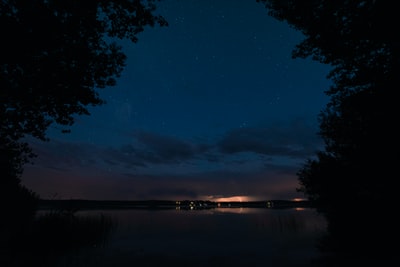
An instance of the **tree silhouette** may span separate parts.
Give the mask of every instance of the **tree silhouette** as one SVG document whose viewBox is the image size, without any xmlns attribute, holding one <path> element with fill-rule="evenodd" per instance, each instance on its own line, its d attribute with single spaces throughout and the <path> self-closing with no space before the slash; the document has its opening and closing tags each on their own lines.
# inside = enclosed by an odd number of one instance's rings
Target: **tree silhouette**
<svg viewBox="0 0 400 267">
<path fill-rule="evenodd" d="M 25 165 L 34 155 L 25 138 L 29 136 L 47 141 L 46 131 L 51 124 L 63 125 L 63 131 L 68 133 L 68 127 L 74 123 L 74 115 L 89 115 L 88 106 L 96 106 L 104 103 L 96 90 L 114 85 L 125 65 L 126 56 L 114 39 L 129 39 L 133 42 L 137 42 L 137 35 L 147 26 L 167 26 L 166 20 L 161 16 L 154 15 L 157 0 L 70 0 L 66 1 L 46 0 L 1 0 L 0 5 L 0 19 L 2 42 L 0 53 L 0 147 L 1 197 L 7 197 L 21 189 L 19 178 Z"/>
<path fill-rule="evenodd" d="M 394 159 L 390 151 L 396 152 L 397 135 L 395 86 L 399 84 L 399 44 L 397 33 L 387 30 L 395 26 L 397 11 L 393 5 L 385 1 L 338 1 L 264 0 L 256 0 L 264 3 L 270 15 L 287 23 L 304 34 L 305 39 L 294 48 L 293 57 L 311 58 L 325 64 L 332 65 L 332 69 L 328 76 L 334 83 L 326 92 L 330 99 L 325 109 L 319 114 L 320 129 L 319 133 L 325 142 L 325 150 L 318 152 L 315 159 L 309 159 L 298 173 L 300 185 L 298 189 L 314 202 L 318 211 L 326 216 L 328 223 L 328 235 L 321 248 L 349 258 L 372 258 L 393 257 L 392 232 L 396 229 L 392 212 L 396 201 L 396 188 L 393 176 L 396 172 Z"/>
</svg>

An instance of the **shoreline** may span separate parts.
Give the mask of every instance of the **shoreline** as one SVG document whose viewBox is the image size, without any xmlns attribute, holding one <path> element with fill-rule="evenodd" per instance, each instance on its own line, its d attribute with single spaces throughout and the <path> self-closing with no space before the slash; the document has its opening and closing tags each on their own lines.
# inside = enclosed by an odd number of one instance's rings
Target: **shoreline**
<svg viewBox="0 0 400 267">
<path fill-rule="evenodd" d="M 192 210 L 222 208 L 264 208 L 273 209 L 296 208 L 313 208 L 311 202 L 306 200 L 299 201 L 287 200 L 271 200 L 261 201 L 239 202 L 218 202 L 199 200 L 185 200 L 181 201 L 163 200 L 95 200 L 73 199 L 52 200 L 44 199 L 39 199 L 38 210 L 49 210 L 54 209 L 72 211 L 94 209 L 188 209 Z"/>
</svg>

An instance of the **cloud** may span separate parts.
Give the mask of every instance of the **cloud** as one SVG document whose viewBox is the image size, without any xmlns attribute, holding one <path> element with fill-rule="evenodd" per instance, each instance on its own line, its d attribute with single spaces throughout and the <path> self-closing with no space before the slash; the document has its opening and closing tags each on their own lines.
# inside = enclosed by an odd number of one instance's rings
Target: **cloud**
<svg viewBox="0 0 400 267">
<path fill-rule="evenodd" d="M 107 147 L 86 143 L 70 142 L 53 139 L 48 142 L 32 140 L 34 151 L 40 156 L 34 161 L 45 168 L 69 171 L 75 168 L 98 168 L 109 171 L 115 171 L 120 173 L 127 172 L 154 174 L 158 173 L 175 174 L 189 172 L 217 170 L 234 170 L 241 171 L 255 169 L 260 169 L 264 167 L 272 168 L 276 165 L 280 168 L 298 163 L 314 155 L 316 150 L 321 147 L 322 142 L 313 131 L 313 128 L 309 127 L 303 122 L 299 120 L 289 125 L 275 125 L 267 127 L 239 128 L 233 129 L 218 139 L 205 141 L 201 139 L 184 140 L 174 136 L 170 136 L 143 131 L 138 131 L 129 134 L 131 141 L 117 147 Z"/>
<path fill-rule="evenodd" d="M 39 164 L 43 166 L 43 167 L 68 171 L 69 169 L 78 167 L 80 168 L 95 165 L 98 159 L 97 155 L 99 151 L 96 146 L 89 144 L 84 144 L 68 142 L 57 140 L 53 140 L 45 142 L 39 140 L 33 139 L 29 141 L 34 153 L 39 156 L 33 160 L 35 164 Z"/>
<path fill-rule="evenodd" d="M 110 148 L 112 147 L 104 148 L 97 148 L 101 152 L 97 153 L 101 156 L 102 161 L 107 164 L 114 165 L 119 165 L 127 168 L 146 167 L 147 165 L 146 161 L 136 155 L 134 150 L 129 145 L 125 145 L 118 148 Z"/>
<path fill-rule="evenodd" d="M 278 125 L 267 127 L 258 128 L 252 127 L 234 129 L 226 133 L 226 134 L 222 139 L 217 142 L 217 147 L 221 153 L 230 154 L 245 152 L 251 152 L 271 156 L 285 156 L 293 158 L 305 158 L 314 154 L 321 146 L 321 139 L 313 132 L 313 128 L 307 126 L 300 122 L 298 122 L 288 126 Z"/>
<path fill-rule="evenodd" d="M 145 132 L 136 132 L 131 137 L 131 143 L 121 145 L 118 147 L 105 147 L 88 143 L 65 141 L 54 139 L 48 142 L 43 142 L 39 140 L 33 139 L 29 141 L 34 151 L 39 157 L 35 159 L 35 163 L 47 168 L 63 170 L 68 171 L 75 168 L 87 168 L 98 167 L 107 169 L 110 168 L 123 168 L 133 170 L 140 168 L 144 169 L 156 165 L 176 165 L 196 160 L 202 157 L 209 149 L 209 145 L 187 142 L 174 137 Z"/>
<path fill-rule="evenodd" d="M 138 141 L 139 147 L 135 149 L 133 146 L 129 146 L 131 150 L 136 156 L 141 158 L 146 161 L 153 163 L 176 163 L 193 159 L 207 151 L 209 147 L 205 144 L 196 144 L 185 141 L 175 137 L 162 135 L 143 131 L 138 131 L 133 134 L 133 137 Z"/>
<path fill-rule="evenodd" d="M 132 136 L 131 143 L 116 147 L 104 147 L 97 145 L 62 141 L 53 139 L 49 142 L 33 141 L 35 150 L 39 155 L 36 165 L 28 168 L 24 175 L 24 182 L 31 188 L 45 197 L 57 193 L 67 198 L 116 199 L 150 199 L 154 198 L 177 199 L 202 199 L 208 196 L 213 197 L 251 196 L 262 198 L 289 198 L 297 196 L 295 190 L 297 183 L 296 173 L 301 155 L 307 154 L 307 147 L 314 149 L 318 143 L 306 136 L 306 132 L 287 133 L 284 128 L 248 128 L 234 129 L 218 140 L 207 144 L 203 141 L 186 141 L 175 137 L 145 132 L 137 132 Z M 304 145 L 304 149 L 296 155 L 290 147 L 299 143 Z M 293 154 L 298 157 L 293 160 Z"/>
</svg>

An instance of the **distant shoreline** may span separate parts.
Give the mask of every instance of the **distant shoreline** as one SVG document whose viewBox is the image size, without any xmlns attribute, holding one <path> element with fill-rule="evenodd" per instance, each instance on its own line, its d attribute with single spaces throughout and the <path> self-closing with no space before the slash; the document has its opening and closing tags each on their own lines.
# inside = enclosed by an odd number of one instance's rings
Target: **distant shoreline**
<svg viewBox="0 0 400 267">
<path fill-rule="evenodd" d="M 54 200 L 42 199 L 39 202 L 39 210 L 63 210 L 70 211 L 104 209 L 181 209 L 196 210 L 203 209 L 226 208 L 268 208 L 272 209 L 295 208 L 312 208 L 311 202 L 306 200 L 299 201 L 287 200 L 270 200 L 260 201 L 238 202 L 216 202 L 204 200 L 179 200 L 175 201 L 171 200 L 95 200 L 73 199 Z"/>
</svg>

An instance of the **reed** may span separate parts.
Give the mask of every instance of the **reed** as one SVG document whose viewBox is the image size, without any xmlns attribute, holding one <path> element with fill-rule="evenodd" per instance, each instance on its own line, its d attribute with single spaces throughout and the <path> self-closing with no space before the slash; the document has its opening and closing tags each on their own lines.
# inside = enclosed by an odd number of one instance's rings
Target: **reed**
<svg viewBox="0 0 400 267">
<path fill-rule="evenodd" d="M 35 228 L 35 235 L 43 240 L 48 244 L 52 244 L 52 247 L 58 248 L 63 250 L 66 249 L 72 249 L 84 246 L 101 246 L 105 244 L 110 234 L 116 226 L 116 225 L 113 219 L 100 213 L 95 215 L 78 215 L 75 213 L 63 212 L 50 212 L 40 216 L 37 218 Z"/>
<path fill-rule="evenodd" d="M 35 220 L 28 226 L 17 230 L 9 241 L 3 255 L 2 254 L 0 260 L 1 266 L 41 266 L 43 267 L 54 266 L 67 255 L 77 254 L 79 251 L 96 247 L 104 247 L 116 226 L 115 220 L 101 213 L 90 215 L 81 215 L 74 211 L 58 210 L 52 210 L 36 216 Z"/>
</svg>

